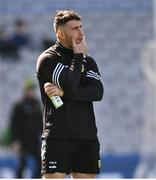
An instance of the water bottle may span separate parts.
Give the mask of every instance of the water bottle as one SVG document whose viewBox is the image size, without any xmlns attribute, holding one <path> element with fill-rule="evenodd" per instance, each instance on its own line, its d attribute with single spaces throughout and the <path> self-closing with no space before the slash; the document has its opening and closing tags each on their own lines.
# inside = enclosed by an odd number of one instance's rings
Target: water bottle
<svg viewBox="0 0 156 180">
<path fill-rule="evenodd" d="M 57 109 L 63 105 L 63 102 L 59 96 L 51 96 L 50 98 L 52 102 L 56 109 Z"/>
</svg>

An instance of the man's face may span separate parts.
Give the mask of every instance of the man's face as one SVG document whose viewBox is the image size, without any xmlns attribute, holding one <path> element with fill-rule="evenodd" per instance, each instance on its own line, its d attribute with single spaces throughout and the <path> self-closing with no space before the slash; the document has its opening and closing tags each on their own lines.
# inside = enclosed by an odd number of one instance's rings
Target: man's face
<svg viewBox="0 0 156 180">
<path fill-rule="evenodd" d="M 82 42 L 84 33 L 82 29 L 81 21 L 75 20 L 70 20 L 72 21 L 68 21 L 63 27 L 62 25 L 62 31 L 64 35 L 64 40 L 68 45 L 68 46 L 72 48 L 72 39 L 74 39 L 76 44 L 78 44 Z"/>
<path fill-rule="evenodd" d="M 32 88 L 26 90 L 26 96 L 29 98 L 33 98 L 35 95 L 34 89 L 30 89 Z"/>
</svg>

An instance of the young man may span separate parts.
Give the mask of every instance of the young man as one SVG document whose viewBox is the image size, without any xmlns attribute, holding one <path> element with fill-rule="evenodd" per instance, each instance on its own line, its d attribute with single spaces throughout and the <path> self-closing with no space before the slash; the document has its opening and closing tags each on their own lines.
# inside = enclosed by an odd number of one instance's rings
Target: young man
<svg viewBox="0 0 156 180">
<path fill-rule="evenodd" d="M 37 76 L 39 83 L 44 109 L 43 118 L 42 153 L 42 173 L 44 178 L 64 178 L 65 174 L 72 173 L 72 178 L 95 178 L 95 176 L 99 171 L 100 167 L 99 146 L 97 135 L 97 131 L 93 107 L 93 101 L 101 101 L 103 94 L 103 86 L 100 80 L 100 75 L 95 61 L 91 57 L 86 55 L 86 46 L 84 34 L 81 23 L 81 17 L 76 12 L 65 10 L 57 12 L 54 21 L 54 28 L 57 39 L 57 43 L 45 51 L 39 56 L 37 63 Z M 56 108 L 49 97 L 60 96 L 63 102 L 63 106 Z"/>
</svg>

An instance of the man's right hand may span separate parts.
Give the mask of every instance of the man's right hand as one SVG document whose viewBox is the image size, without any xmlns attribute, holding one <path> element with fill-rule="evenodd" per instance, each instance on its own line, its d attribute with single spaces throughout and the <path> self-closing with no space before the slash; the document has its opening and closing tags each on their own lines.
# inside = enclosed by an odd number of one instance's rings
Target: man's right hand
<svg viewBox="0 0 156 180">
<path fill-rule="evenodd" d="M 46 94 L 50 97 L 54 96 L 58 96 L 62 97 L 64 93 L 62 90 L 61 90 L 56 86 L 52 83 L 48 82 L 44 84 L 44 89 Z"/>
<path fill-rule="evenodd" d="M 86 54 L 87 52 L 87 44 L 86 46 L 85 36 L 83 36 L 83 40 L 78 44 L 75 42 L 75 38 L 73 36 L 72 40 L 72 44 L 74 53 L 79 53 Z"/>
</svg>

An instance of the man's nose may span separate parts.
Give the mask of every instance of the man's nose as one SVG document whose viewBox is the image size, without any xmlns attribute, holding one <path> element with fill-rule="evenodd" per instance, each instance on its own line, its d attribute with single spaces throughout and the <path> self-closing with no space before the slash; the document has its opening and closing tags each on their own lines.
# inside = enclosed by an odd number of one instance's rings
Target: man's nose
<svg viewBox="0 0 156 180">
<path fill-rule="evenodd" d="M 80 31 L 80 35 L 84 35 L 84 32 L 81 28 Z"/>
</svg>

